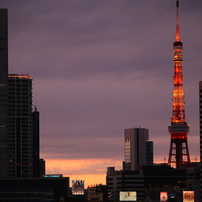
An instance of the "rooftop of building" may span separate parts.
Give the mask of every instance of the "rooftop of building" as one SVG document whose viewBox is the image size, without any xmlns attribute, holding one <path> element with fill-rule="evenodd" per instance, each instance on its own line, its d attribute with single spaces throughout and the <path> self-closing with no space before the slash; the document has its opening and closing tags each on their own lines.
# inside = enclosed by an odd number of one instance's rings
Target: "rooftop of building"
<svg viewBox="0 0 202 202">
<path fill-rule="evenodd" d="M 10 78 L 14 78 L 27 79 L 33 79 L 33 77 L 27 74 L 9 74 L 8 77 Z"/>
</svg>

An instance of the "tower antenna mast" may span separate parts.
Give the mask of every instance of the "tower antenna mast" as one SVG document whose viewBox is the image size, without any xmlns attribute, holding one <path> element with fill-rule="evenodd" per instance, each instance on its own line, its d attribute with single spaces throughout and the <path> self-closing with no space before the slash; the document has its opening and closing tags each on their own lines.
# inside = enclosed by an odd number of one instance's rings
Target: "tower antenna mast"
<svg viewBox="0 0 202 202">
<path fill-rule="evenodd" d="M 168 161 L 168 165 L 169 165 L 176 168 L 177 169 L 182 169 L 190 165 L 190 161 L 189 152 L 188 148 L 187 135 L 189 132 L 189 127 L 187 124 L 185 116 L 185 95 L 183 87 L 183 80 L 184 78 L 182 74 L 182 66 L 183 58 L 182 56 L 183 44 L 180 39 L 180 33 L 179 10 L 179 0 L 176 0 L 176 31 L 175 42 L 173 43 L 174 57 L 173 61 L 174 63 L 174 75 L 173 77 L 174 81 L 174 85 L 172 101 L 172 109 L 171 126 L 168 126 L 168 129 L 171 136 L 169 156 Z"/>
<path fill-rule="evenodd" d="M 176 3 L 176 37 L 175 41 L 180 41 L 180 27 L 179 12 L 179 0 L 177 0 Z"/>
</svg>

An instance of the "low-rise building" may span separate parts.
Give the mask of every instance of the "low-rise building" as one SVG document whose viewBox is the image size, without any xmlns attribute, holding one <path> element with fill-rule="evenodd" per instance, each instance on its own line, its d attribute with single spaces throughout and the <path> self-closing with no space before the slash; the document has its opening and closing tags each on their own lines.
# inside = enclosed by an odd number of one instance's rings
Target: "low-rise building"
<svg viewBox="0 0 202 202">
<path fill-rule="evenodd" d="M 201 164 L 200 163 L 191 164 L 194 166 L 190 168 L 187 168 L 187 190 L 192 191 L 194 191 L 195 201 L 199 201 L 200 199 L 200 168 Z"/>
<path fill-rule="evenodd" d="M 13 201 L 18 202 L 25 202 L 30 201 L 43 202 L 47 201 L 60 202 L 67 197 L 68 197 L 69 183 L 69 177 L 63 177 L 53 178 L 49 177 L 51 178 L 1 178 L 0 181 L 0 201 L 9 202 Z"/>
<path fill-rule="evenodd" d="M 88 195 L 87 199 L 88 197 L 87 201 L 90 202 L 107 202 L 107 187 L 106 185 L 98 184 L 99 185 L 94 185 L 88 186 L 87 191 L 87 197 Z"/>
<path fill-rule="evenodd" d="M 125 170 L 116 171 L 115 168 L 116 167 L 108 167 L 107 170 L 107 181 L 108 197 L 109 201 L 114 202 L 120 201 L 119 200 L 119 196 L 120 192 L 126 191 L 127 192 L 136 192 L 136 195 L 137 201 L 143 201 L 145 197 L 144 192 L 144 177 L 142 173 L 143 172 L 138 170 L 134 171 L 128 170 L 123 171 Z"/>
</svg>

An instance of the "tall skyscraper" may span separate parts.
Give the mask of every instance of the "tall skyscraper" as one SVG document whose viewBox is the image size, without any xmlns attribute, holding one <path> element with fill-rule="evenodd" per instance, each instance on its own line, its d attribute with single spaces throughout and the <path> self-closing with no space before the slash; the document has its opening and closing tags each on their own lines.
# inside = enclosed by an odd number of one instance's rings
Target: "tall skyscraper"
<svg viewBox="0 0 202 202">
<path fill-rule="evenodd" d="M 148 141 L 149 137 L 149 130 L 144 128 L 131 128 L 129 129 L 125 129 L 124 140 L 124 150 L 125 160 L 123 163 L 123 170 L 136 170 L 138 166 L 147 165 L 153 165 L 153 143 L 152 141 Z"/>
<path fill-rule="evenodd" d="M 201 193 L 200 192 L 201 200 L 199 201 L 202 201 L 202 81 L 200 81 L 199 84 L 199 114 L 200 118 L 199 116 L 200 124 L 199 122 L 200 128 L 200 162 L 201 166 L 200 171 L 200 176 L 201 174 L 200 179 L 201 183 L 200 187 Z"/>
<path fill-rule="evenodd" d="M 0 9 L 0 178 L 5 177 L 38 177 L 39 173 L 39 115 L 37 111 L 32 112 L 32 77 L 26 74 L 8 74 L 8 28 L 7 9 Z"/>
<path fill-rule="evenodd" d="M 179 11 L 179 0 L 177 0 L 176 3 L 176 27 L 175 42 L 173 43 L 174 57 L 173 61 L 174 63 L 174 75 L 173 77 L 174 81 L 174 85 L 172 103 L 172 110 L 171 125 L 167 127 L 171 136 L 170 147 L 168 162 L 169 165 L 174 167 L 177 169 L 182 169 L 187 166 L 190 165 L 190 160 L 188 146 L 187 135 L 189 132 L 189 127 L 187 124 L 185 116 L 185 95 L 183 87 L 183 81 L 182 66 L 183 58 L 182 56 L 183 44 L 180 39 L 180 34 Z"/>
<path fill-rule="evenodd" d="M 8 36 L 7 9 L 0 9 L 0 177 L 7 177 L 8 175 L 8 102 L 8 51 Z"/>
<path fill-rule="evenodd" d="M 8 113 L 9 127 L 9 177 L 33 177 L 33 138 L 32 115 L 32 77 L 27 75 L 17 74 L 9 74 L 8 79 L 8 109 L 9 115 Z"/>
</svg>

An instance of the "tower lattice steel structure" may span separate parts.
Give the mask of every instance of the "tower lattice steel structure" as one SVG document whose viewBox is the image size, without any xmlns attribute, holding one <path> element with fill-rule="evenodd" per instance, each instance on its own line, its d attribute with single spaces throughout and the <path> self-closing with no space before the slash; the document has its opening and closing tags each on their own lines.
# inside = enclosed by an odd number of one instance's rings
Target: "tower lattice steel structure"
<svg viewBox="0 0 202 202">
<path fill-rule="evenodd" d="M 182 169 L 186 166 L 190 165 L 190 161 L 189 152 L 188 148 L 187 135 L 189 131 L 189 127 L 187 124 L 185 116 L 185 96 L 183 87 L 183 83 L 182 66 L 183 58 L 182 56 L 183 44 L 180 40 L 180 34 L 179 11 L 179 0 L 177 0 L 176 3 L 176 37 L 175 41 L 173 45 L 174 53 L 174 75 L 173 77 L 174 81 L 174 85 L 172 101 L 172 109 L 171 126 L 168 126 L 169 133 L 171 134 L 170 150 L 169 155 L 168 164 L 173 167 L 177 169 Z"/>
</svg>

